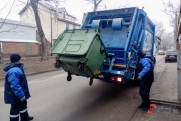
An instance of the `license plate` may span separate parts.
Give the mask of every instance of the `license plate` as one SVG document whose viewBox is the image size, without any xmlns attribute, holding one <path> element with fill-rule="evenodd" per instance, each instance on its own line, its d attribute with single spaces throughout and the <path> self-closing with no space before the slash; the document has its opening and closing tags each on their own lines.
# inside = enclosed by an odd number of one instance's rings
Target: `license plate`
<svg viewBox="0 0 181 121">
<path fill-rule="evenodd" d="M 176 57 L 174 56 L 168 56 L 171 57 Z"/>
</svg>

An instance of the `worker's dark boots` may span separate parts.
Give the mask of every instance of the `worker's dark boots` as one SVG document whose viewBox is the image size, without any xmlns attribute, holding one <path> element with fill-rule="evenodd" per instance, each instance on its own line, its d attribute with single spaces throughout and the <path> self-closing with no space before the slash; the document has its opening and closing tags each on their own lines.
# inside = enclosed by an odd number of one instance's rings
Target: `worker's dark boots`
<svg viewBox="0 0 181 121">
<path fill-rule="evenodd" d="M 138 107 L 138 108 L 144 110 L 142 111 L 146 111 L 150 108 L 148 107 L 146 107 L 141 105 L 139 106 Z"/>
<path fill-rule="evenodd" d="M 30 116 L 29 117 L 25 119 L 21 119 L 21 121 L 30 121 L 34 119 L 32 118 L 34 117 Z"/>
</svg>

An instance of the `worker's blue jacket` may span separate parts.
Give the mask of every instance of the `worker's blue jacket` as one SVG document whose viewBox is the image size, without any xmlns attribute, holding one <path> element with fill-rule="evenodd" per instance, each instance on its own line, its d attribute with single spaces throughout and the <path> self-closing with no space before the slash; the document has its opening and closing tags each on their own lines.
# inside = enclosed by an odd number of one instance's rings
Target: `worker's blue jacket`
<svg viewBox="0 0 181 121">
<path fill-rule="evenodd" d="M 152 60 L 148 58 L 144 57 L 142 58 L 139 59 L 138 71 L 139 69 L 138 73 L 139 71 L 138 76 L 140 76 L 143 80 L 145 77 L 145 79 L 153 82 L 154 80 L 153 68 L 151 62 L 152 64 Z"/>
<path fill-rule="evenodd" d="M 14 63 L 9 63 L 5 64 L 5 65 L 3 69 L 6 73 L 5 79 L 4 90 L 5 88 L 4 93 L 4 100 L 6 104 L 15 104 L 20 103 L 20 97 L 21 99 L 24 95 L 25 96 L 27 100 L 30 96 L 29 89 L 28 90 L 28 85 L 26 77 L 24 73 L 23 66 L 25 65 L 21 64 L 18 64 L 18 65 Z"/>
</svg>

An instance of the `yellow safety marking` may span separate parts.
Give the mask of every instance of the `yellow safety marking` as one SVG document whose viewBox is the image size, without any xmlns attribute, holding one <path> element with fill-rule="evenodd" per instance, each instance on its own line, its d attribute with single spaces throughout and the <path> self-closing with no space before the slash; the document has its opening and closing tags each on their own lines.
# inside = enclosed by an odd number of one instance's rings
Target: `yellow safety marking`
<svg viewBox="0 0 181 121">
<path fill-rule="evenodd" d="M 120 64 L 113 64 L 113 66 L 125 67 L 126 67 L 126 65 Z"/>
</svg>

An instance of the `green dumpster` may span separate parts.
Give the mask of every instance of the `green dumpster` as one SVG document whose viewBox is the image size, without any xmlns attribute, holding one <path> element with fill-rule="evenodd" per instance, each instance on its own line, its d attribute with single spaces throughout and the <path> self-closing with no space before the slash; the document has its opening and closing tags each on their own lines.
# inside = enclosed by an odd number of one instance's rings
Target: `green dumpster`
<svg viewBox="0 0 181 121">
<path fill-rule="evenodd" d="M 93 78 L 95 78 L 100 74 L 100 70 L 102 66 L 104 60 L 107 56 L 107 53 L 100 37 L 98 33 L 97 29 L 77 29 L 73 30 L 65 30 L 58 38 L 54 44 L 51 49 L 51 53 L 57 55 L 56 58 L 55 68 L 63 67 L 64 71 L 68 72 L 67 80 L 70 81 L 72 80 L 71 74 L 82 76 L 90 77 L 90 81 L 89 83 L 91 86 L 93 82 Z"/>
</svg>

